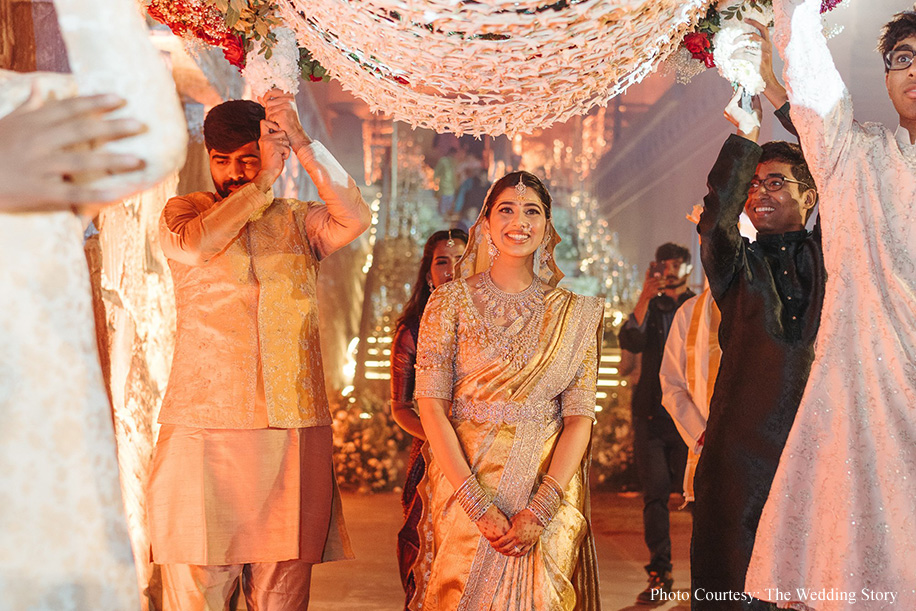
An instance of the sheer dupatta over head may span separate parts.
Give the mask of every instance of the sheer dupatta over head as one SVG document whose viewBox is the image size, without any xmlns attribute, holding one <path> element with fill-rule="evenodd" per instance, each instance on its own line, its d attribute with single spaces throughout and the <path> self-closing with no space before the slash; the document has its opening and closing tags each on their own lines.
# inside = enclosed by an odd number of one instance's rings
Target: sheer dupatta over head
<svg viewBox="0 0 916 611">
<path fill-rule="evenodd" d="M 456 278 L 466 279 L 490 268 L 491 264 L 486 237 L 487 203 L 491 196 L 493 189 L 497 183 L 493 183 L 488 191 L 476 221 L 469 231 L 469 239 L 467 247 L 457 266 Z M 541 250 L 546 248 L 548 256 L 546 265 L 538 267 L 537 274 L 543 282 L 555 288 L 564 276 L 554 260 L 554 251 L 561 239 L 551 220 L 548 216 L 547 223 L 546 243 L 541 245 L 535 256 L 535 263 L 537 267 Z"/>
</svg>

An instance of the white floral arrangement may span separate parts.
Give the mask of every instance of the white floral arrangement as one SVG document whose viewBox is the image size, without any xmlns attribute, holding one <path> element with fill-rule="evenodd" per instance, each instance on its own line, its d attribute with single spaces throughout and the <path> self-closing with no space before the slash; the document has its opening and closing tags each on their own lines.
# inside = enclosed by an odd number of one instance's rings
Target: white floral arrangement
<svg viewBox="0 0 916 611">
<path fill-rule="evenodd" d="M 743 13 L 722 13 L 730 16 L 721 21 L 720 28 L 713 40 L 715 63 L 721 76 L 728 80 L 737 88 L 742 88 L 750 96 L 758 95 L 764 91 L 765 84 L 760 72 L 760 65 L 747 59 L 731 57 L 736 51 L 749 45 L 740 39 L 744 34 L 757 32 L 756 28 L 747 23 L 747 19 L 753 19 L 768 27 L 773 25 L 773 13 L 771 5 L 756 5 L 745 9 Z"/>
<path fill-rule="evenodd" d="M 253 48 L 248 53 L 242 74 L 249 85 L 255 98 L 259 98 L 271 89 L 276 88 L 289 93 L 296 94 L 299 88 L 300 69 L 299 64 L 299 51 L 295 34 L 288 27 L 275 28 L 276 41 L 271 49 L 267 52 Z"/>
</svg>

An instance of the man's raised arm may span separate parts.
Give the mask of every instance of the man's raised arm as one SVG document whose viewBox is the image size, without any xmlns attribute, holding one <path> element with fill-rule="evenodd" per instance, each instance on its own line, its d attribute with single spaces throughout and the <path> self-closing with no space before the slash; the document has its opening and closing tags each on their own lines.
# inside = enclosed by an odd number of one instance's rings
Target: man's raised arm
<svg viewBox="0 0 916 611">
<path fill-rule="evenodd" d="M 296 154 L 317 187 L 320 198 L 325 205 L 310 206 L 304 221 L 309 241 L 320 257 L 324 257 L 351 242 L 368 229 L 371 223 L 371 212 L 354 181 L 339 163 L 321 143 L 313 142 Z"/>
<path fill-rule="evenodd" d="M 192 197 L 201 195 L 196 194 L 186 197 L 174 197 L 168 201 L 163 211 L 159 229 L 161 246 L 166 257 L 187 265 L 201 265 L 226 248 L 253 216 L 271 203 L 273 199 L 272 193 L 263 193 L 255 183 L 249 183 L 202 212 Z"/>
<path fill-rule="evenodd" d="M 784 77 L 792 109 L 792 118 L 812 174 L 819 183 L 830 176 L 849 145 L 854 132 L 853 109 L 851 97 L 834 63 L 824 35 L 820 12 L 821 0 L 774 0 L 776 30 L 774 41 L 785 63 Z"/>
<path fill-rule="evenodd" d="M 318 189 L 319 198 L 324 202 L 325 206 L 310 206 L 305 219 L 305 226 L 308 238 L 318 256 L 322 258 L 351 242 L 365 231 L 371 224 L 371 213 L 354 181 L 339 163 L 321 143 L 311 139 L 303 129 L 294 108 L 295 100 L 292 95 L 275 89 L 265 94 L 261 100 L 269 120 L 274 121 L 285 131 L 289 138 L 290 146 Z"/>
<path fill-rule="evenodd" d="M 725 142 L 707 180 L 708 192 L 704 199 L 704 209 L 697 227 L 701 237 L 701 259 L 714 297 L 718 299 L 729 287 L 740 266 L 743 243 L 738 227 L 738 222 L 746 201 L 748 186 L 754 174 L 761 152 L 760 147 L 754 142 L 738 135 L 732 135 Z"/>
</svg>

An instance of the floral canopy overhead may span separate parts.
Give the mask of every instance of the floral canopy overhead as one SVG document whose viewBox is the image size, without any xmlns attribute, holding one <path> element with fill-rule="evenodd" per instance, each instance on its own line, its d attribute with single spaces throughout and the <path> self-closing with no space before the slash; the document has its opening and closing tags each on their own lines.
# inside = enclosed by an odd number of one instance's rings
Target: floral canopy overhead
<svg viewBox="0 0 916 611">
<path fill-rule="evenodd" d="M 411 125 L 460 134 L 489 135 L 524 133 L 570 119 L 610 100 L 644 78 L 681 45 L 682 39 L 706 13 L 711 0 L 489 0 L 482 2 L 463 0 L 162 0 L 145 0 L 153 9 L 149 12 L 183 35 L 205 32 L 237 65 L 245 64 L 238 45 L 251 57 L 255 39 L 262 41 L 261 50 L 269 56 L 277 39 L 275 32 L 282 24 L 294 30 L 301 52 L 297 59 L 304 76 L 319 79 L 329 74 L 374 111 L 380 111 Z M 222 14 L 226 28 L 202 27 L 201 15 Z"/>
<path fill-rule="evenodd" d="M 484 3 L 453 0 L 278 0 L 279 14 L 296 32 L 299 41 L 343 86 L 371 107 L 412 125 L 461 134 L 523 133 L 571 118 L 607 101 L 643 78 L 679 45 L 683 34 L 706 12 L 709 0 L 490 0 Z"/>
</svg>

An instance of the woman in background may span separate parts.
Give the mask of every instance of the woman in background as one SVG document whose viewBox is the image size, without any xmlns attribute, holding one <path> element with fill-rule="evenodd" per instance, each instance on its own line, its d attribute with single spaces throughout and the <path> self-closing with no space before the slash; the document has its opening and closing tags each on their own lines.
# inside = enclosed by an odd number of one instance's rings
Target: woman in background
<svg viewBox="0 0 916 611">
<path fill-rule="evenodd" d="M 391 356 L 391 409 L 394 420 L 414 438 L 408 463 L 407 476 L 402 495 L 402 504 L 405 514 L 405 523 L 398 535 L 397 553 L 401 578 L 408 604 L 415 591 L 415 583 L 412 571 L 418 553 L 419 543 L 417 527 L 422 514 L 422 506 L 416 494 L 417 486 L 425 473 L 425 463 L 419 450 L 426 438 L 414 402 L 416 347 L 421 318 L 432 291 L 453 278 L 455 267 L 466 247 L 468 239 L 467 233 L 462 229 L 440 230 L 432 234 L 425 244 L 419 271 L 412 294 L 397 322 Z"/>
</svg>

